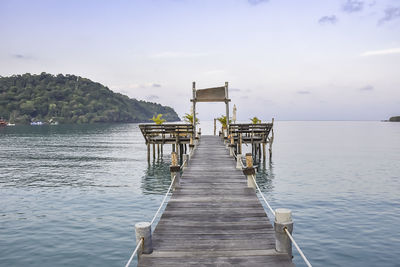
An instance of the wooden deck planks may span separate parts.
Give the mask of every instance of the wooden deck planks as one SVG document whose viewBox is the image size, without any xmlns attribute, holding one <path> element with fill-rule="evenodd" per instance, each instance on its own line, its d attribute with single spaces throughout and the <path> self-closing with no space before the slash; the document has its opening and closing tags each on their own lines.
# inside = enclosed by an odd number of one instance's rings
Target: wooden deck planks
<svg viewBox="0 0 400 267">
<path fill-rule="evenodd" d="M 241 171 L 235 169 L 236 164 L 218 137 L 212 136 L 202 136 L 200 144 L 191 160 L 182 177 L 180 186 L 174 192 L 153 234 L 153 242 L 154 250 L 152 254 L 141 255 L 138 266 L 280 266 L 294 266 L 287 254 L 280 254 L 275 251 L 274 230 L 253 188 L 247 188 L 247 180 Z"/>
</svg>

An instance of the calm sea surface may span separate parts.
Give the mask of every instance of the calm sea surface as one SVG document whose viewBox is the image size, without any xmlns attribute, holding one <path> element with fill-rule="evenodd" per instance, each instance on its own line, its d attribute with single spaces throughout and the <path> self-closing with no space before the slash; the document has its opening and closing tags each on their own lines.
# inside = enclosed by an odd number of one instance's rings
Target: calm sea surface
<svg viewBox="0 0 400 267">
<path fill-rule="evenodd" d="M 98 125 L 21 126 L 0 128 L 0 266 L 124 266 L 135 246 L 133 225 L 140 221 L 150 221 L 170 183 L 169 170 L 169 157 L 170 147 L 166 145 L 164 158 L 148 165 L 146 161 L 146 147 L 137 124 L 104 124 Z M 400 123 L 368 122 L 279 122 L 275 123 L 275 139 L 272 162 L 261 168 L 258 174 L 258 181 L 273 208 L 283 207 L 292 209 L 295 223 L 294 236 L 306 255 L 314 266 L 400 266 Z M 212 123 L 202 122 L 201 126 L 203 133 L 212 134 Z M 294 248 L 294 261 L 297 266 L 304 266 L 302 259 Z"/>
</svg>

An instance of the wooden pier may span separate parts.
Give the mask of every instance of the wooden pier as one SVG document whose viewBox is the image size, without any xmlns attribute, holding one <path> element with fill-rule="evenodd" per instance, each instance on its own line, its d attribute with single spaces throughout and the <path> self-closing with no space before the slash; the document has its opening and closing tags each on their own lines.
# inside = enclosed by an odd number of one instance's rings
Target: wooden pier
<svg viewBox="0 0 400 267">
<path fill-rule="evenodd" d="M 180 179 L 180 185 L 177 185 L 154 231 L 152 238 L 153 251 L 149 254 L 141 254 L 137 266 L 294 266 L 288 253 L 278 253 L 275 248 L 274 230 L 253 188 L 249 188 L 246 177 L 241 170 L 236 169 L 236 162 L 230 155 L 222 140 L 216 136 L 202 136 L 193 156 Z"/>
</svg>

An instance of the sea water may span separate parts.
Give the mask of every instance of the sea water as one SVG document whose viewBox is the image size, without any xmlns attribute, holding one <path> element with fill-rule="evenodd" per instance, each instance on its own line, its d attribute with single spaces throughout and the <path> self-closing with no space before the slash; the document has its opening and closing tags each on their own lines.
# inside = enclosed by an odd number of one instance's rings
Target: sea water
<svg viewBox="0 0 400 267">
<path fill-rule="evenodd" d="M 148 165 L 144 140 L 137 124 L 97 124 L 93 125 L 60 125 L 3 127 L 0 132 L 0 266 L 124 266 L 135 246 L 134 223 L 151 220 L 170 184 L 169 166 L 171 145 L 164 145 L 164 158 L 152 160 Z M 288 208 L 293 211 L 294 227 L 294 237 L 313 266 L 400 266 L 400 153 L 400 123 L 376 122 L 302 122 L 276 121 L 274 125 L 274 139 L 272 160 L 260 165 L 257 180 L 272 208 Z M 201 122 L 202 134 L 213 134 L 213 122 Z M 305 265 L 294 247 L 294 263 L 298 266 Z"/>
</svg>

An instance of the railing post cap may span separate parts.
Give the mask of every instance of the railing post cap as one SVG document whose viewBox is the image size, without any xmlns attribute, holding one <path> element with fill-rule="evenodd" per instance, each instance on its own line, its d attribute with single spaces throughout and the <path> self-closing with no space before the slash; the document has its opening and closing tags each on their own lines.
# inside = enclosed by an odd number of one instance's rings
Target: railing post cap
<svg viewBox="0 0 400 267">
<path fill-rule="evenodd" d="M 285 223 L 292 222 L 292 218 L 291 213 L 292 213 L 290 209 L 283 208 L 279 208 L 275 210 L 275 222 L 280 223 Z"/>
<path fill-rule="evenodd" d="M 135 224 L 135 228 L 147 228 L 151 226 L 152 225 L 148 222 L 140 222 Z"/>
</svg>

